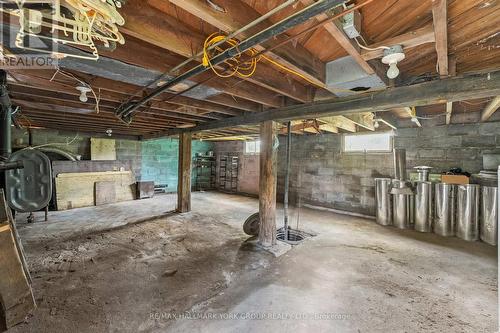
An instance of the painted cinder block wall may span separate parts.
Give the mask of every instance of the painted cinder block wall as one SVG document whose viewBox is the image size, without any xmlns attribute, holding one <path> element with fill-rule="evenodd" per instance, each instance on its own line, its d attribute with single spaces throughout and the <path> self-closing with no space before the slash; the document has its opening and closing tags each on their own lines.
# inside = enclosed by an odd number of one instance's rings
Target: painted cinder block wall
<svg viewBox="0 0 500 333">
<path fill-rule="evenodd" d="M 168 184 L 167 190 L 173 192 L 177 191 L 178 159 L 178 139 L 167 138 L 147 141 L 142 141 L 118 137 L 114 137 L 116 144 L 116 150 L 117 160 L 128 162 L 135 174 L 136 180 L 153 181 L 157 184 Z M 66 131 L 32 129 L 32 144 L 35 146 L 56 143 L 60 143 L 57 147 L 82 156 L 82 160 L 90 160 L 90 137 L 107 137 L 104 135 L 100 135 L 81 133 L 65 132 Z M 29 141 L 28 130 L 13 129 L 12 135 L 13 139 L 13 149 L 18 149 L 26 147 Z M 214 144 L 210 142 L 193 140 L 192 153 L 193 157 L 197 153 L 204 153 L 214 149 Z"/>
<path fill-rule="evenodd" d="M 259 192 L 259 154 L 244 154 L 244 147 L 245 143 L 242 141 L 225 141 L 223 142 L 217 142 L 214 147 L 217 160 L 217 180 L 219 180 L 219 176 L 220 168 L 219 170 L 221 156 L 228 155 L 236 155 L 239 157 L 238 188 L 238 193 L 253 195 L 257 196 Z"/>
<path fill-rule="evenodd" d="M 290 201 L 295 204 L 300 195 L 300 202 L 318 206 L 373 216 L 375 214 L 374 177 L 393 177 L 393 160 L 392 153 L 375 153 L 361 154 L 343 153 L 342 148 L 342 136 L 334 134 L 293 136 L 292 147 Z M 433 172 L 440 173 L 456 166 L 471 173 L 478 173 L 482 168 L 482 155 L 489 153 L 500 154 L 500 123 L 480 123 L 419 128 L 407 128 L 396 130 L 394 140 L 394 147 L 406 149 L 408 170 L 418 165 L 427 165 L 434 168 Z M 285 138 L 280 136 L 280 145 L 278 153 L 278 198 L 281 202 L 284 188 L 285 146 Z M 243 156 L 243 143 L 232 144 L 224 142 L 216 144 L 215 150 L 228 152 L 232 149 Z M 250 181 L 258 185 L 258 169 L 256 171 L 244 170 L 240 172 L 254 175 Z"/>
</svg>

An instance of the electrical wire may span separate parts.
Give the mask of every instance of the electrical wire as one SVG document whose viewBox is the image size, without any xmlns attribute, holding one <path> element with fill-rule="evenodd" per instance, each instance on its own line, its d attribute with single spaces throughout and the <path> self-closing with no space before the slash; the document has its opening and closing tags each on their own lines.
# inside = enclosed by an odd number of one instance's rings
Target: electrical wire
<svg viewBox="0 0 500 333">
<path fill-rule="evenodd" d="M 238 50 L 238 54 L 234 57 L 223 62 L 228 65 L 230 72 L 225 74 L 214 67 L 210 59 L 230 48 L 237 47 L 240 42 L 233 38 L 227 39 L 227 36 L 218 33 L 214 33 L 207 38 L 204 42 L 202 64 L 206 67 L 210 67 L 216 75 L 223 78 L 227 78 L 236 75 L 245 78 L 251 77 L 255 73 L 258 62 L 264 59 L 273 65 L 285 71 L 297 76 L 318 87 L 325 88 L 325 85 L 320 85 L 298 72 L 279 63 L 264 55 L 254 57 L 257 53 L 256 49 L 251 49 L 245 52 L 251 58 L 247 61 L 240 61 L 242 55 Z M 220 46 L 216 46 L 214 52 L 210 52 L 209 50 L 213 45 L 219 45 L 222 40 L 228 45 L 227 49 Z"/>
<path fill-rule="evenodd" d="M 35 149 L 48 146 L 66 145 L 67 146 L 71 145 L 72 143 L 76 141 L 76 140 L 79 136 L 79 133 L 77 132 L 74 138 L 71 140 L 70 141 L 66 140 L 66 143 L 50 143 L 36 146 L 24 148 L 27 149 Z"/>
<path fill-rule="evenodd" d="M 226 39 L 222 40 L 208 48 L 208 51 L 222 44 L 228 40 L 233 38 L 246 31 L 254 27 L 258 24 L 282 10 L 297 2 L 299 0 L 289 0 L 274 8 L 260 17 L 228 35 Z M 148 84 L 135 94 L 130 96 L 123 104 L 130 103 L 134 97 L 142 94 L 151 86 L 158 83 L 167 76 L 173 75 L 181 69 L 193 61 L 196 61 L 199 57 L 203 56 L 203 51 L 202 51 L 185 60 L 168 71 L 162 74 Z M 183 93 L 188 91 L 183 91 L 176 94 L 172 98 Z"/>
<path fill-rule="evenodd" d="M 332 16 L 323 20 L 322 20 L 308 28 L 292 36 L 286 38 L 281 42 L 269 48 L 263 50 L 252 56 L 254 59 L 264 54 L 271 52 L 276 49 L 293 41 L 302 36 L 323 26 L 328 23 L 333 21 L 343 16 L 361 8 L 375 1 L 376 0 L 367 0 L 362 3 L 351 7 L 338 14 Z M 173 94 L 169 97 L 164 100 L 165 102 L 173 99 L 195 88 L 200 86 L 205 83 L 217 77 L 218 76 L 214 76 L 206 79 L 198 83 L 183 91 Z M 184 62 L 174 68 L 178 69 L 182 67 L 191 61 L 191 58 Z M 137 94 L 136 95 L 130 96 L 128 100 L 121 105 L 123 105 L 131 101 Z M 250 25 L 252 25 L 255 21 L 240 29 L 241 30 L 245 29 Z M 141 90 L 141 91 L 145 91 L 149 85 Z M 282 4 L 283 7 L 289 2 Z M 331 89 L 329 90 L 335 91 L 335 89 Z"/>
<path fill-rule="evenodd" d="M 70 73 L 66 72 L 62 70 L 58 67 L 53 75 L 49 81 L 53 81 L 57 75 L 59 73 L 65 76 L 73 79 L 77 81 L 84 86 L 89 88 L 94 97 L 95 101 L 96 101 L 95 108 L 97 115 L 100 111 L 99 105 L 100 103 L 100 88 L 99 91 L 99 98 L 98 96 L 95 92 L 91 85 L 84 81 L 78 78 L 74 75 Z"/>
<path fill-rule="evenodd" d="M 391 48 L 386 46 L 381 46 L 374 48 L 367 47 L 361 44 L 357 39 L 358 38 L 354 38 L 354 39 L 360 48 L 361 48 L 368 51 L 376 51 L 380 49 L 382 49 L 387 50 Z"/>
<path fill-rule="evenodd" d="M 447 111 L 446 113 L 443 113 L 432 116 L 416 116 L 415 114 L 414 118 L 419 119 L 426 120 L 430 120 L 444 116 L 448 115 Z"/>
</svg>

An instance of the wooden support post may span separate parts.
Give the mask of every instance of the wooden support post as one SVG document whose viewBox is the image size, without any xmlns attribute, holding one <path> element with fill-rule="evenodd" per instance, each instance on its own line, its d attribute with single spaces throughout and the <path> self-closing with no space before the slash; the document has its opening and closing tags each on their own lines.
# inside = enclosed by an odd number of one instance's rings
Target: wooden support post
<svg viewBox="0 0 500 333">
<path fill-rule="evenodd" d="M 192 137 L 191 133 L 183 133 L 179 135 L 179 150 L 178 173 L 178 199 L 177 212 L 182 213 L 191 211 L 191 145 Z"/>
<path fill-rule="evenodd" d="M 276 165 L 277 161 L 277 155 L 276 151 L 273 147 L 276 133 L 276 123 L 272 121 L 266 121 L 260 124 L 260 139 L 261 143 L 260 160 L 260 179 L 259 202 L 260 224 L 259 239 L 259 243 L 264 246 L 271 246 L 276 244 L 276 199 L 277 169 Z"/>
</svg>

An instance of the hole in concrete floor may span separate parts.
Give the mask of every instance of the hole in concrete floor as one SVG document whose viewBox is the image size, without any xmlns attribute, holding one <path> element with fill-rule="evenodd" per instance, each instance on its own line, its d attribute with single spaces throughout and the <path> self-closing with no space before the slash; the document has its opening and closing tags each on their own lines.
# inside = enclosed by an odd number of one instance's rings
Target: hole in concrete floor
<svg viewBox="0 0 500 333">
<path fill-rule="evenodd" d="M 289 229 L 288 232 L 288 239 L 285 239 L 285 232 L 284 228 L 282 228 L 277 231 L 277 240 L 279 240 L 287 243 L 291 245 L 296 245 L 300 243 L 308 237 L 309 236 L 305 233 L 299 230 Z"/>
</svg>

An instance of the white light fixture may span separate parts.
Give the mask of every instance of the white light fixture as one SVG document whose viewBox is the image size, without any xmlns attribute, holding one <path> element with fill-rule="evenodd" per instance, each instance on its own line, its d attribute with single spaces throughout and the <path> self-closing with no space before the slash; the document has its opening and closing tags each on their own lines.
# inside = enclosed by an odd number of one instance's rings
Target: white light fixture
<svg viewBox="0 0 500 333">
<path fill-rule="evenodd" d="M 109 137 L 111 137 L 113 132 L 112 129 L 107 129 L 106 131 L 106 135 Z"/>
<path fill-rule="evenodd" d="M 91 92 L 91 90 L 88 86 L 80 85 L 82 86 L 77 86 L 76 89 L 81 93 L 79 97 L 79 100 L 84 103 L 88 101 L 87 93 Z"/>
<path fill-rule="evenodd" d="M 400 72 L 397 66 L 398 63 L 405 59 L 405 55 L 402 46 L 396 45 L 384 50 L 384 56 L 382 59 L 382 63 L 389 65 L 389 69 L 387 72 L 387 77 L 390 79 L 394 79 L 398 76 Z"/>
<path fill-rule="evenodd" d="M 379 121 L 377 120 L 375 120 L 373 125 L 375 129 L 378 129 L 380 126 Z"/>
</svg>

